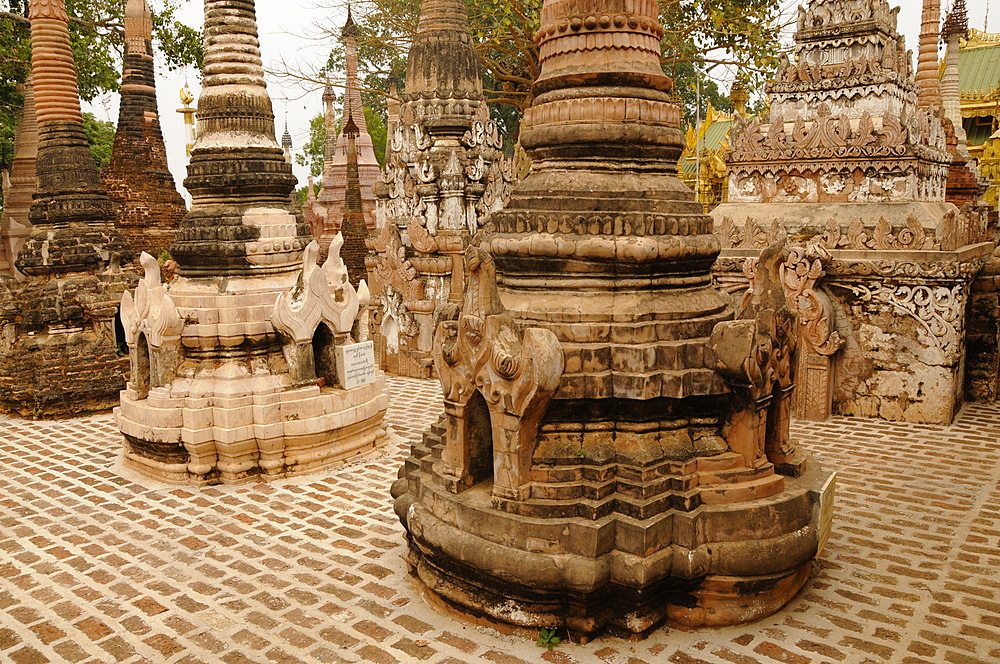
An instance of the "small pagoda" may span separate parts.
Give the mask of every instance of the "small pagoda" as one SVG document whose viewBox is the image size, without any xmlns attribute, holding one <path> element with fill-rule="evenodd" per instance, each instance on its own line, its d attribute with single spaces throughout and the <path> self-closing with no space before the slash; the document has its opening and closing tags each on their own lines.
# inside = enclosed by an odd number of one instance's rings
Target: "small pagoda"
<svg viewBox="0 0 1000 664">
<path fill-rule="evenodd" d="M 101 178 L 115 207 L 115 224 L 136 252 L 146 251 L 157 257 L 172 244 L 181 221 L 186 211 L 184 200 L 178 192 L 168 166 L 157 106 L 152 45 L 152 22 L 150 10 L 145 0 L 128 0 L 125 10 L 125 46 L 119 118 L 110 161 L 102 171 Z"/>
<path fill-rule="evenodd" d="M 205 0 L 205 79 L 198 103 L 198 132 L 184 184 L 194 199 L 170 252 L 179 265 L 177 278 L 163 285 L 156 259 L 146 253 L 140 258 L 145 274 L 136 291 L 123 297 L 121 319 L 131 358 L 131 374 L 115 415 L 125 440 L 125 466 L 159 480 L 176 484 L 233 484 L 303 474 L 374 449 L 386 439 L 382 423 L 388 401 L 368 337 L 367 286 L 353 287 L 339 254 L 340 236 L 334 236 L 327 260 L 319 262 L 320 249 L 301 217 L 293 213 L 290 196 L 296 181 L 275 138 L 274 118 L 263 78 L 253 0 Z"/>
<path fill-rule="evenodd" d="M 470 240 L 491 213 L 505 202 L 514 180 L 513 161 L 503 155 L 503 141 L 484 101 L 479 59 L 473 46 L 463 0 L 423 0 L 413 43 L 408 55 L 405 90 L 388 138 L 386 167 L 382 179 L 375 185 L 375 232 L 367 244 L 373 250 L 367 264 L 375 306 L 374 336 L 381 365 L 387 372 L 421 378 L 433 376 L 432 343 L 434 328 L 444 309 L 461 303 L 465 285 L 462 255 Z"/>
</svg>

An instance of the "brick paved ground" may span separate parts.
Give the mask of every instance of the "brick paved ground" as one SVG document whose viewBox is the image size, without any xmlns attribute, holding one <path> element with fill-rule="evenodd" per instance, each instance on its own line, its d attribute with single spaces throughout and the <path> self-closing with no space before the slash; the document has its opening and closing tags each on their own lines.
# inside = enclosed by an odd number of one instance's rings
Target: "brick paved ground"
<svg viewBox="0 0 1000 664">
<path fill-rule="evenodd" d="M 53 423 L 0 419 L 0 661 L 22 664 L 40 662 L 269 663 L 273 662 L 584 663 L 611 664 L 676 663 L 967 663 L 1000 661 L 1000 406 L 971 407 L 949 428 L 842 419 L 797 427 L 798 438 L 828 467 L 841 471 L 835 533 L 808 586 L 783 612 L 767 620 L 737 628 L 688 632 L 663 628 L 641 643 L 605 637 L 585 646 L 564 644 L 548 654 L 523 634 L 506 636 L 432 610 L 405 574 L 403 538 L 387 494 L 407 443 L 436 417 L 440 402 L 436 383 L 393 378 L 389 421 L 402 440 L 386 453 L 334 471 L 280 484 L 191 490 L 153 487 L 117 472 L 118 436 L 109 414 Z"/>
</svg>

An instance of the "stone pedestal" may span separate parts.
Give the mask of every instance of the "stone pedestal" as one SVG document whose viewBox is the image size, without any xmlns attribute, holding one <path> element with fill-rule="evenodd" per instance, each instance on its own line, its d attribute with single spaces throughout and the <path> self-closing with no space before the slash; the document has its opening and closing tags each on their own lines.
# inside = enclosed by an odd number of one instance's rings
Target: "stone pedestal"
<svg viewBox="0 0 1000 664">
<path fill-rule="evenodd" d="M 795 358 L 794 318 L 780 285 L 781 246 L 761 257 L 751 294 L 738 312 L 711 281 L 710 269 L 719 251 L 709 218 L 677 177 L 676 166 L 683 144 L 678 107 L 670 103 L 671 82 L 662 74 L 657 3 L 622 5 L 545 1 L 537 34 L 542 68 L 521 137 L 533 168 L 464 254 L 465 293 L 458 315 L 437 325 L 433 354 L 444 392 L 445 415 L 412 450 L 393 489 L 395 508 L 408 533 L 411 567 L 429 589 L 460 609 L 524 627 L 568 628 L 574 639 L 586 639 L 605 629 L 643 636 L 665 619 L 688 626 L 726 625 L 757 619 L 778 610 L 801 588 L 829 530 L 832 478 L 803 456 L 788 436 Z"/>
</svg>

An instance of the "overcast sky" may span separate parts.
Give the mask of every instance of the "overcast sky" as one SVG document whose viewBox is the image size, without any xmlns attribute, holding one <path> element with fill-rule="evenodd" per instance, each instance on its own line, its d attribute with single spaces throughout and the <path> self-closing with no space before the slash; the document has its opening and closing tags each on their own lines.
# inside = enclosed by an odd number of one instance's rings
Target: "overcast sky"
<svg viewBox="0 0 1000 664">
<path fill-rule="evenodd" d="M 346 14 L 319 7 L 316 0 L 259 0 L 256 4 L 262 55 L 266 69 L 276 71 L 290 68 L 313 69 L 324 61 L 332 43 L 322 37 L 318 25 L 341 26 Z M 157 93 L 161 123 L 166 144 L 169 164 L 179 190 L 187 196 L 181 183 L 185 174 L 186 162 L 182 117 L 174 110 L 181 106 L 178 95 L 179 90 L 186 80 L 197 97 L 199 83 L 195 73 L 182 70 L 169 72 L 159 60 L 157 66 Z M 321 89 L 268 75 L 268 88 L 273 104 L 279 141 L 284 128 L 285 112 L 295 148 L 299 148 L 307 138 L 309 120 L 321 111 Z M 921 0 L 902 0 L 899 24 L 899 31 L 906 36 L 908 48 L 917 50 L 920 24 Z M 1000 31 L 1000 0 L 967 0 L 971 27 L 982 29 L 991 1 L 995 6 L 989 17 L 989 30 Z M 87 108 L 99 118 L 117 122 L 118 95 L 105 95 Z M 200 0 L 186 0 L 178 13 L 178 18 L 189 25 L 200 26 L 202 20 L 203 4 Z M 784 0 L 783 8 L 787 16 L 794 17 L 799 3 L 794 0 Z M 305 183 L 308 173 L 306 168 L 295 165 L 294 170 L 301 185 Z M 944 7 L 950 7 L 951 0 L 941 0 Z M 721 87 L 728 88 L 728 83 L 724 81 Z M 155 8 L 158 0 L 150 0 Z"/>
</svg>

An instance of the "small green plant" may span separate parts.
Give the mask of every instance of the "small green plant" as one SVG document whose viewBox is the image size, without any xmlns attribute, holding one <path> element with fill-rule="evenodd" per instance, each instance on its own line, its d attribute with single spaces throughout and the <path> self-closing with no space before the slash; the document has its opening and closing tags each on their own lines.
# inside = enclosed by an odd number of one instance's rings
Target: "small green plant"
<svg viewBox="0 0 1000 664">
<path fill-rule="evenodd" d="M 581 459 L 586 458 L 587 453 L 585 449 L 582 447 L 576 451 L 577 456 Z"/>
<path fill-rule="evenodd" d="M 538 639 L 536 641 L 537 645 L 542 646 L 551 651 L 560 643 L 561 639 L 556 636 L 556 630 L 554 629 L 542 628 L 539 633 Z"/>
</svg>

